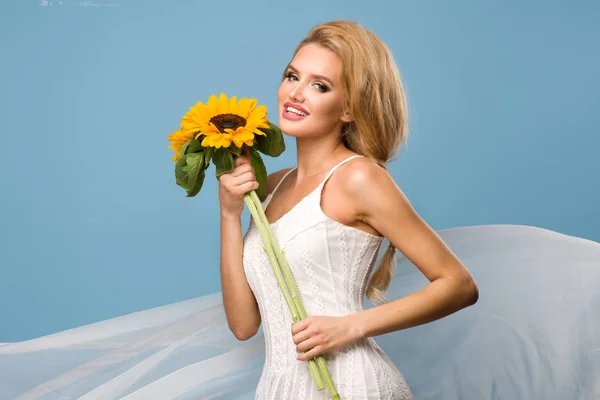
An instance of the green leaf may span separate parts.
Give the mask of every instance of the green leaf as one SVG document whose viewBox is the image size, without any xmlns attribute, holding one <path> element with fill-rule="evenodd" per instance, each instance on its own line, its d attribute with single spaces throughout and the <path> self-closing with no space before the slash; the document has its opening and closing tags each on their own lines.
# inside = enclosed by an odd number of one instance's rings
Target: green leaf
<svg viewBox="0 0 600 400">
<path fill-rule="evenodd" d="M 202 184 L 204 176 L 204 155 L 203 151 L 198 153 L 192 153 L 186 155 L 186 161 L 188 169 L 188 188 L 189 192 L 187 197 L 193 197 L 200 191 Z M 194 194 L 190 196 L 190 192 L 194 192 Z M 198 181 L 200 181 L 200 185 L 198 187 Z"/>
<path fill-rule="evenodd" d="M 182 156 L 186 154 L 187 150 L 190 145 L 192 138 L 182 145 L 182 146 L 180 150 L 180 157 L 178 161 L 182 158 Z"/>
<path fill-rule="evenodd" d="M 266 133 L 266 136 L 259 135 L 255 134 L 254 139 L 254 148 L 266 155 L 273 157 L 277 157 L 278 156 L 285 151 L 285 145 L 282 132 L 277 125 L 270 122 L 268 122 L 270 128 L 260 128 L 260 130 Z"/>
<path fill-rule="evenodd" d="M 233 171 L 234 162 L 233 164 L 233 155 L 231 151 L 227 148 L 222 147 L 215 150 L 213 157 L 213 161 L 215 165 L 216 169 L 216 175 L 217 179 L 223 174 Z"/>
<path fill-rule="evenodd" d="M 210 146 L 209 147 L 205 147 L 204 154 L 205 152 L 204 161 L 204 169 L 208 168 L 209 165 L 214 153 L 215 149 L 214 147 Z"/>
<path fill-rule="evenodd" d="M 203 148 L 201 145 L 199 140 L 192 138 L 182 146 L 182 149 L 181 154 L 186 154 L 202 152 Z M 185 150 L 184 152 L 184 148 L 185 146 Z M 184 145 L 189 145 L 187 146 Z"/>
<path fill-rule="evenodd" d="M 258 197 L 262 199 L 266 194 L 267 190 L 266 186 L 267 174 L 266 168 L 260 154 L 257 150 L 250 146 L 250 158 L 251 164 L 254 170 L 255 176 L 260 186 L 256 190 Z"/>
<path fill-rule="evenodd" d="M 190 188 L 187 193 L 186 197 L 193 197 L 197 195 L 202 187 L 205 176 L 205 170 L 203 169 L 199 171 L 198 175 L 197 175 L 193 185 L 190 185 Z"/>
<path fill-rule="evenodd" d="M 176 162 L 175 169 L 176 184 L 181 187 L 187 190 L 189 189 L 188 182 L 189 177 L 188 171 L 189 171 L 186 160 L 187 156 L 188 155 L 184 155 L 179 157 L 178 161 Z"/>
<path fill-rule="evenodd" d="M 238 148 L 238 147 L 234 145 L 236 144 L 232 144 L 230 147 L 231 152 L 235 155 L 237 156 L 241 155 L 242 151 L 242 148 Z"/>
</svg>

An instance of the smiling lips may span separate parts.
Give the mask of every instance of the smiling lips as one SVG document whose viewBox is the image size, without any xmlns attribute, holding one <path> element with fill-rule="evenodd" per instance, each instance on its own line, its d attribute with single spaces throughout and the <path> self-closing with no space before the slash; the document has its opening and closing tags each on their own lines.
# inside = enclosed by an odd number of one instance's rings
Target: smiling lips
<svg viewBox="0 0 600 400">
<path fill-rule="evenodd" d="M 284 103 L 284 107 L 282 115 L 285 119 L 296 121 L 304 118 L 310 114 L 299 105 L 289 102 Z"/>
</svg>

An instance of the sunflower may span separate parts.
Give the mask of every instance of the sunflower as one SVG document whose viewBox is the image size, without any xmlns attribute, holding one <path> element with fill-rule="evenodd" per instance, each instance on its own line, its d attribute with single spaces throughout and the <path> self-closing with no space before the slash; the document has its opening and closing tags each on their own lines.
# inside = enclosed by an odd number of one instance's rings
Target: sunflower
<svg viewBox="0 0 600 400">
<path fill-rule="evenodd" d="M 193 137 L 192 133 L 185 134 L 180 130 L 175 130 L 172 135 L 168 136 L 168 140 L 173 144 L 167 147 L 177 152 L 173 156 L 173 161 L 175 162 L 179 159 L 180 155 L 180 151 L 182 147 L 187 141 Z"/>
<path fill-rule="evenodd" d="M 217 148 L 230 146 L 232 142 L 240 149 L 244 144 L 253 147 L 255 134 L 267 136 L 260 128 L 269 128 L 267 114 L 267 108 L 263 105 L 256 107 L 257 99 L 241 98 L 238 102 L 235 95 L 229 99 L 222 93 L 219 99 L 213 94 L 209 99 L 207 105 L 200 102 L 190 108 L 181 122 L 181 138 L 194 136 L 197 140 L 200 136 L 204 136 L 201 143 L 203 147 L 211 146 Z"/>
</svg>

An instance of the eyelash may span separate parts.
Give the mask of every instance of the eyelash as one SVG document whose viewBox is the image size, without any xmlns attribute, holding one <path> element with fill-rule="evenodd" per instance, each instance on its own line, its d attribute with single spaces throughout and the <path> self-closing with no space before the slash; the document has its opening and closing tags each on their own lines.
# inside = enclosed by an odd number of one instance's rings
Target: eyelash
<svg viewBox="0 0 600 400">
<path fill-rule="evenodd" d="M 324 92 L 328 91 L 328 87 L 322 84 L 318 83 L 316 84 L 323 88 L 321 89 L 316 89 L 322 92 Z M 287 73 L 285 76 L 285 78 L 289 80 L 292 76 L 296 77 L 296 75 L 292 73 Z"/>
</svg>

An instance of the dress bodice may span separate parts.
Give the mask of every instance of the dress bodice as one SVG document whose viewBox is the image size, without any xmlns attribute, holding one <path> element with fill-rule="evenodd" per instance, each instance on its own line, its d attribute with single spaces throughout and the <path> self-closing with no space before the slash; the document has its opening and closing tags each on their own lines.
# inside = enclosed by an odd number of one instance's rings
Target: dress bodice
<svg viewBox="0 0 600 400">
<path fill-rule="evenodd" d="M 323 187 L 335 170 L 348 161 L 361 156 L 356 155 L 347 158 L 332 168 L 320 184 L 289 211 L 270 225 L 289 265 L 305 308 L 308 315 L 342 316 L 362 311 L 366 286 L 383 238 L 333 220 L 322 211 L 320 204 Z M 252 220 L 244 239 L 243 263 L 246 276 L 257 301 L 261 315 L 265 341 L 266 356 L 265 367 L 256 395 L 260 399 L 288 398 L 284 392 L 292 390 L 294 395 L 312 390 L 320 396 L 326 395 L 313 389 L 305 362 L 296 360 L 296 348 L 291 335 L 292 317 L 278 285 L 257 228 Z M 361 389 L 369 386 L 365 382 L 381 379 L 391 389 L 399 374 L 372 338 L 368 338 L 355 345 L 326 355 L 332 376 L 341 394 L 347 392 L 346 398 L 398 398 L 389 396 L 377 397 L 360 397 Z M 282 182 L 295 168 L 287 172 L 261 205 L 265 210 Z M 291 388 L 294 384 L 294 370 L 303 375 L 304 382 L 301 387 Z M 279 379 L 283 386 L 279 388 L 273 383 Z M 366 365 L 372 365 L 372 370 L 364 370 Z M 298 394 L 298 399 L 311 398 Z M 380 366 L 373 357 L 384 362 Z M 335 357 L 340 362 L 332 362 Z"/>
</svg>

